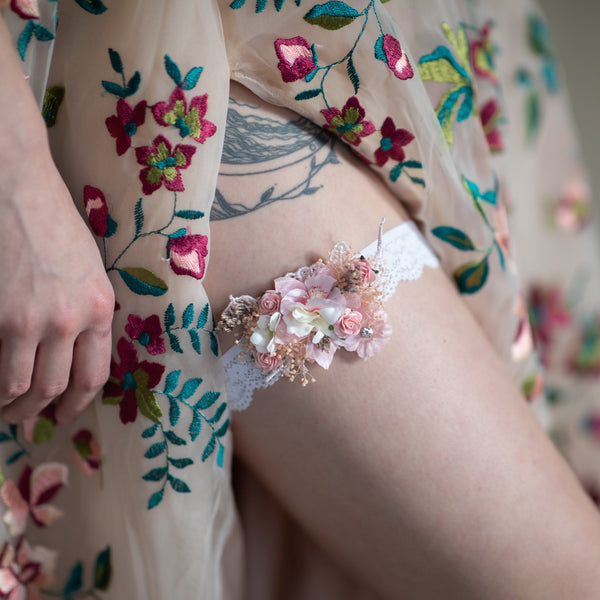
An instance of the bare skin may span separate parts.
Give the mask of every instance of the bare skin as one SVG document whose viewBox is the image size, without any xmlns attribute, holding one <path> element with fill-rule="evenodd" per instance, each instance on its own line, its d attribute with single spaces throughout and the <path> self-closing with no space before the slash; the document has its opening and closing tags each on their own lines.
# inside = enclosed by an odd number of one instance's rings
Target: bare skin
<svg viewBox="0 0 600 600">
<path fill-rule="evenodd" d="M 109 375 L 111 343 L 110 329 L 114 304 L 114 296 L 94 240 L 74 206 L 71 198 L 51 158 L 44 124 L 11 45 L 4 23 L 0 17 L 0 72 L 3 83 L 0 92 L 0 139 L 11 141 L 3 145 L 0 175 L 0 272 L 4 273 L 0 293 L 0 404 L 4 420 L 16 422 L 36 414 L 58 396 L 56 416 L 61 423 L 74 420 L 92 400 Z"/>
<path fill-rule="evenodd" d="M 395 334 L 379 355 L 365 362 L 337 354 L 330 370 L 313 369 L 318 381 L 306 388 L 284 381 L 258 393 L 249 409 L 233 417 L 237 453 L 313 537 L 379 597 L 390 600 L 439 598 L 551 600 L 599 598 L 600 522 L 598 514 L 547 437 L 443 271 L 426 269 L 420 280 L 401 284 L 386 306 Z M 375 238 L 379 219 L 385 215 L 390 227 L 406 219 L 400 205 L 360 162 L 338 147 L 339 164 L 314 181 L 324 186 L 318 192 L 213 223 L 211 261 L 207 283 L 217 315 L 230 294 L 257 294 L 271 286 L 273 278 L 324 255 L 341 238 L 358 250 Z M 218 185 L 222 196 L 248 205 L 258 179 L 221 177 Z M 295 116 L 262 104 L 236 87 L 234 97 L 255 104 L 259 114 L 286 120 Z M 285 180 L 274 181 L 271 169 L 262 185 L 284 186 Z"/>
</svg>

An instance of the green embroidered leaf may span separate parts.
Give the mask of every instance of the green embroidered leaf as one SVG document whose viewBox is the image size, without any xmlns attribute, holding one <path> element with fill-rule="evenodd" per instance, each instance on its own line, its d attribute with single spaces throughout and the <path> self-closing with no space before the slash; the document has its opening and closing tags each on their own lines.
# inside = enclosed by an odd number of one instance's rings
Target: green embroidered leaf
<svg viewBox="0 0 600 600">
<path fill-rule="evenodd" d="M 349 56 L 347 64 L 347 73 L 350 80 L 354 88 L 354 94 L 358 93 L 360 84 L 360 80 L 353 62 L 352 56 Z"/>
<path fill-rule="evenodd" d="M 64 98 L 65 92 L 65 87 L 55 85 L 50 87 L 46 90 L 43 101 L 42 114 L 47 127 L 53 127 L 56 123 L 59 108 Z"/>
<path fill-rule="evenodd" d="M 209 419 L 208 420 L 209 423 L 214 423 L 218 422 L 226 409 L 227 405 L 224 401 L 219 407 L 213 417 Z"/>
<path fill-rule="evenodd" d="M 540 117 L 540 105 L 538 93 L 533 90 L 528 96 L 526 100 L 525 109 L 526 117 L 525 115 L 527 141 L 531 142 L 536 135 L 539 127 Z"/>
<path fill-rule="evenodd" d="M 175 390 L 178 384 L 181 372 L 181 370 L 177 370 L 169 372 L 165 379 L 165 386 L 164 390 L 165 394 L 169 394 Z"/>
<path fill-rule="evenodd" d="M 460 25 L 457 30 L 458 34 L 458 39 L 455 35 L 451 27 L 446 23 L 442 23 L 442 28 L 447 38 L 456 51 L 462 62 L 465 68 L 470 69 L 469 62 L 469 47 L 465 29 L 463 25 Z"/>
<path fill-rule="evenodd" d="M 139 295 L 161 296 L 167 292 L 168 288 L 167 284 L 153 273 L 147 269 L 142 267 L 130 267 L 132 268 L 118 269 L 119 274 L 129 289 Z"/>
<path fill-rule="evenodd" d="M 214 432 L 203 452 L 202 457 L 202 462 L 205 462 L 211 455 L 214 451 L 216 446 L 216 438 Z"/>
<path fill-rule="evenodd" d="M 108 93 L 115 95 L 121 98 L 125 98 L 127 94 L 125 89 L 121 86 L 115 83 L 106 80 L 102 80 L 101 84 Z"/>
<path fill-rule="evenodd" d="M 35 23 L 33 27 L 33 32 L 35 36 L 38 41 L 49 41 L 55 38 L 53 33 L 45 27 L 39 24 L 40 23 Z"/>
<path fill-rule="evenodd" d="M 459 229 L 448 226 L 441 226 L 433 229 L 431 233 L 440 239 L 463 251 L 471 250 L 475 250 L 475 247 L 468 235 Z"/>
<path fill-rule="evenodd" d="M 216 336 L 213 332 L 209 332 L 210 339 L 211 345 L 211 350 L 216 357 L 219 353 L 219 349 L 218 340 Z"/>
<path fill-rule="evenodd" d="M 144 221 L 143 200 L 144 199 L 140 198 L 136 203 L 134 210 L 135 231 L 136 237 L 140 233 L 143 227 Z"/>
<path fill-rule="evenodd" d="M 176 84 L 179 87 L 182 83 L 181 73 L 179 68 L 175 62 L 171 59 L 169 55 L 165 55 L 164 62 L 166 71 Z"/>
<path fill-rule="evenodd" d="M 156 432 L 160 424 L 156 423 L 150 427 L 146 429 L 142 432 L 142 438 L 147 438 L 145 439 L 152 437 Z"/>
<path fill-rule="evenodd" d="M 82 589 L 83 583 L 83 564 L 79 561 L 73 568 L 71 572 L 68 580 L 63 592 L 65 596 L 69 596 L 77 592 Z"/>
<path fill-rule="evenodd" d="M 140 412 L 149 419 L 156 422 L 163 416 L 163 412 L 153 392 L 140 386 L 135 392 L 136 399 Z"/>
<path fill-rule="evenodd" d="M 189 334 L 191 343 L 193 348 L 196 352 L 197 354 L 201 355 L 201 345 L 199 336 L 197 331 L 192 329 L 193 330 L 189 330 Z"/>
<path fill-rule="evenodd" d="M 190 493 L 191 491 L 188 485 L 183 481 L 176 478 L 171 475 L 168 475 L 168 480 L 171 486 L 176 492 L 183 493 Z"/>
<path fill-rule="evenodd" d="M 453 61 L 449 61 L 447 57 L 441 58 L 437 58 L 438 54 L 433 54 L 422 57 L 418 65 L 418 69 L 422 79 L 428 81 L 447 82 L 457 84 L 464 84 L 465 78 L 456 68 L 456 64 L 454 58 L 450 56 Z M 443 49 L 449 52 L 445 47 L 438 47 L 438 50 Z"/>
<path fill-rule="evenodd" d="M 189 90 L 193 89 L 196 85 L 200 76 L 203 71 L 203 67 L 195 67 L 191 69 L 186 75 L 180 87 L 184 90 Z"/>
<path fill-rule="evenodd" d="M 6 462 L 7 465 L 11 465 L 19 460 L 25 453 L 26 452 L 21 450 L 16 452 L 9 457 Z"/>
<path fill-rule="evenodd" d="M 201 312 L 198 318 L 197 324 L 197 328 L 202 329 L 204 328 L 207 322 L 209 311 L 209 305 L 210 304 L 206 303 Z"/>
<path fill-rule="evenodd" d="M 191 441 L 195 441 L 201 431 L 202 425 L 201 417 L 199 412 L 195 410 L 193 418 L 189 428 L 189 432 Z"/>
<path fill-rule="evenodd" d="M 295 96 L 295 100 L 299 101 L 308 99 L 313 98 L 320 95 L 322 91 L 318 88 L 315 89 L 307 90 L 299 93 Z"/>
<path fill-rule="evenodd" d="M 199 401 L 195 404 L 194 408 L 200 410 L 204 410 L 211 407 L 216 401 L 220 396 L 220 392 L 209 391 L 204 394 Z"/>
<path fill-rule="evenodd" d="M 179 405 L 175 399 L 169 396 L 169 401 L 170 405 L 169 410 L 169 421 L 172 426 L 176 426 L 180 418 L 181 411 Z"/>
<path fill-rule="evenodd" d="M 150 459 L 154 458 L 158 456 L 164 452 L 167 446 L 166 442 L 158 442 L 151 445 L 144 455 L 144 457 Z"/>
<path fill-rule="evenodd" d="M 110 47 L 108 50 L 111 65 L 114 71 L 119 74 L 123 74 L 123 64 L 119 53 Z"/>
<path fill-rule="evenodd" d="M 140 85 L 141 79 L 141 75 L 139 71 L 136 71 L 132 77 L 131 77 L 127 83 L 126 92 L 126 96 L 134 95 L 138 90 Z"/>
<path fill-rule="evenodd" d="M 193 396 L 199 386 L 202 382 L 202 378 L 192 378 L 186 381 L 179 395 L 182 400 L 186 400 Z"/>
<path fill-rule="evenodd" d="M 204 217 L 204 213 L 202 211 L 188 210 L 175 211 L 175 216 L 185 219 L 191 220 L 195 220 Z"/>
<path fill-rule="evenodd" d="M 336 30 L 348 25 L 354 21 L 361 14 L 344 2 L 337 0 L 332 0 L 321 5 L 316 5 L 304 16 L 304 20 L 311 24 L 320 26 L 328 30 Z"/>
<path fill-rule="evenodd" d="M 228 418 L 221 426 L 218 430 L 213 433 L 217 437 L 222 437 L 228 432 L 230 422 Z"/>
<path fill-rule="evenodd" d="M 172 444 L 180 446 L 185 445 L 188 443 L 183 439 L 178 436 L 172 431 L 166 431 L 165 434 L 166 437 Z"/>
<path fill-rule="evenodd" d="M 185 458 L 177 459 L 169 457 L 168 459 L 171 464 L 176 468 L 178 469 L 182 469 L 193 464 L 193 460 L 189 458 Z"/>
<path fill-rule="evenodd" d="M 173 351 L 183 354 L 183 350 L 180 345 L 178 338 L 173 334 L 169 332 L 168 334 L 169 342 Z"/>
<path fill-rule="evenodd" d="M 182 318 L 183 327 L 187 329 L 190 327 L 194 318 L 194 306 L 190 302 L 184 311 Z"/>
<path fill-rule="evenodd" d="M 99 0 L 75 0 L 79 6 L 88 12 L 92 14 L 96 14 L 97 15 L 102 13 L 106 11 L 107 7 Z"/>
<path fill-rule="evenodd" d="M 34 443 L 39 444 L 46 442 L 52 439 L 54 432 L 54 426 L 51 420 L 43 416 L 39 418 L 34 427 L 33 435 L 33 439 Z"/>
<path fill-rule="evenodd" d="M 106 591 L 109 587 L 112 575 L 111 552 L 110 546 L 107 546 L 104 550 L 99 553 L 96 559 L 94 581 L 94 588 L 99 590 Z"/>
<path fill-rule="evenodd" d="M 476 292 L 482 288 L 486 281 L 489 273 L 487 254 L 481 261 L 473 261 L 463 265 L 454 271 L 454 277 L 457 283 L 460 293 L 471 294 Z"/>
<path fill-rule="evenodd" d="M 159 504 L 162 501 L 164 493 L 164 489 L 161 489 L 152 495 L 149 500 L 148 504 L 148 508 L 149 510 L 153 508 Z"/>
<path fill-rule="evenodd" d="M 141 477 L 147 481 L 159 481 L 163 479 L 167 473 L 167 467 L 162 467 L 153 469 Z"/>
<path fill-rule="evenodd" d="M 164 325 L 167 330 L 174 325 L 176 320 L 175 314 L 175 310 L 174 306 L 171 302 L 165 311 L 164 316 Z"/>
</svg>

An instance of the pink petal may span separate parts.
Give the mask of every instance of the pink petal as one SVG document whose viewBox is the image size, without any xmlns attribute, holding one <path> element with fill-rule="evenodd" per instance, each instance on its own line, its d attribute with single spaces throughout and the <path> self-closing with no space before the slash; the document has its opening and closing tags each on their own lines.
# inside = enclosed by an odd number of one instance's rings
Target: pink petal
<svg viewBox="0 0 600 600">
<path fill-rule="evenodd" d="M 56 494 L 60 488 L 67 482 L 68 476 L 68 469 L 64 464 L 53 462 L 39 465 L 33 472 L 31 480 L 31 496 L 30 503 L 34 506 L 41 502 L 45 502 Z"/>
<path fill-rule="evenodd" d="M 38 526 L 48 526 L 58 519 L 63 517 L 64 513 L 60 509 L 53 505 L 47 504 L 43 504 L 31 508 L 32 517 Z"/>
</svg>

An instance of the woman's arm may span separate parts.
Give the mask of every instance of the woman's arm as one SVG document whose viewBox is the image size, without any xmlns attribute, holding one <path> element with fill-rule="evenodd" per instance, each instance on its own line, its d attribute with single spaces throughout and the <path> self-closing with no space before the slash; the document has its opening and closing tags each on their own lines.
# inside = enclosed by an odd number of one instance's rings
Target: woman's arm
<svg viewBox="0 0 600 600">
<path fill-rule="evenodd" d="M 110 359 L 110 329 L 114 300 L 112 289 L 104 271 L 98 250 L 85 224 L 79 215 L 50 155 L 44 123 L 23 75 L 4 23 L 0 17 L 0 137 L 2 141 L 0 177 L 0 272 L 3 276 L 0 290 L 0 404 L 3 408 L 2 416 L 9 421 L 17 421 L 36 414 L 57 396 L 62 395 L 57 408 L 57 420 L 62 421 L 72 420 L 87 406 L 108 376 Z"/>
</svg>

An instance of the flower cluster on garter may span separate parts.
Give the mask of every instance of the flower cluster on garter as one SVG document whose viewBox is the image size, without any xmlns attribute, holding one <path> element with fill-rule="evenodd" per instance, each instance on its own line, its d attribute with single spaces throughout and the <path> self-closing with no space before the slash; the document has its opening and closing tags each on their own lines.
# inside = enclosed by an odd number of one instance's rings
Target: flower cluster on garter
<svg viewBox="0 0 600 600">
<path fill-rule="evenodd" d="M 309 374 L 307 364 L 315 363 L 328 370 L 337 348 L 343 348 L 365 359 L 375 355 L 390 337 L 391 331 L 383 305 L 379 265 L 351 252 L 344 242 L 340 242 L 333 249 L 327 261 L 320 261 L 274 280 L 274 288 L 266 291 L 258 298 L 248 296 L 232 297 L 216 328 L 222 331 L 238 330 L 240 334 L 236 343 L 243 344 L 261 370 L 274 375 L 279 373 L 293 381 L 296 377 L 300 377 L 303 385 L 315 379 Z"/>
</svg>

